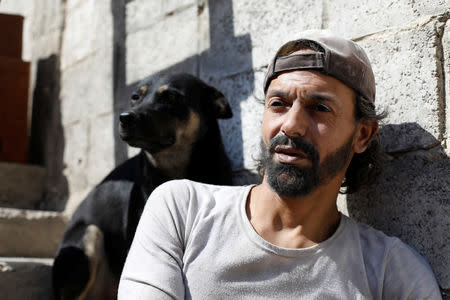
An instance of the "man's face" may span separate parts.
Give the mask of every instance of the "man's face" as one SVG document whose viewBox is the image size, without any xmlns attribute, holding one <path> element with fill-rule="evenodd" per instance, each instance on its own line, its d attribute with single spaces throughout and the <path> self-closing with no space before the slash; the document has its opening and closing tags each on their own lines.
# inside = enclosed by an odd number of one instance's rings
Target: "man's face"
<svg viewBox="0 0 450 300">
<path fill-rule="evenodd" d="M 336 79 L 316 71 L 292 71 L 280 74 L 277 78 L 272 80 L 267 90 L 262 128 L 262 154 L 261 161 L 265 169 L 265 176 L 269 184 L 279 195 L 291 197 L 300 197 L 308 195 L 318 187 L 327 183 L 332 179 L 338 177 L 343 178 L 346 169 L 353 154 L 353 144 L 356 127 L 354 116 L 354 101 L 355 95 L 352 89 Z"/>
</svg>

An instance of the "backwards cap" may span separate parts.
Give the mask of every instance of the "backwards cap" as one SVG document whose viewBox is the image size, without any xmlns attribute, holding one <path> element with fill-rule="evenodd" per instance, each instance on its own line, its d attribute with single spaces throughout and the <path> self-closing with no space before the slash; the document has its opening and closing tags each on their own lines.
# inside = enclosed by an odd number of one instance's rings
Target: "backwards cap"
<svg viewBox="0 0 450 300">
<path fill-rule="evenodd" d="M 354 42 L 350 40 L 335 36 L 326 31 L 320 30 L 312 30 L 301 33 L 301 39 L 288 42 L 279 49 L 268 68 L 264 83 L 264 92 L 266 93 L 271 80 L 278 76 L 282 72 L 297 70 L 318 70 L 325 74 L 336 78 L 351 88 L 363 97 L 374 103 L 375 99 L 375 81 L 370 62 L 364 50 Z M 317 45 L 323 50 L 304 53 L 293 54 L 304 42 L 309 42 Z"/>
</svg>

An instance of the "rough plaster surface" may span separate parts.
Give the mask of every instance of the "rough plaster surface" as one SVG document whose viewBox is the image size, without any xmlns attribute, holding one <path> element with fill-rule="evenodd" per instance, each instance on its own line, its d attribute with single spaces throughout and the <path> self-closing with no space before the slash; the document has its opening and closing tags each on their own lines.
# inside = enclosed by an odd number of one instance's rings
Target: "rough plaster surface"
<svg viewBox="0 0 450 300">
<path fill-rule="evenodd" d="M 440 101 L 439 88 L 441 72 L 436 58 L 439 50 L 438 35 L 435 28 L 442 25 L 436 20 L 427 19 L 422 22 L 415 23 L 406 28 L 399 30 L 391 30 L 370 36 L 360 41 L 361 45 L 367 49 L 368 55 L 373 65 L 377 86 L 376 102 L 379 107 L 386 108 L 389 115 L 385 122 L 396 124 L 407 122 L 416 123 L 436 137 L 440 137 L 440 121 L 439 117 Z"/>
<path fill-rule="evenodd" d="M 424 129 L 418 124 L 414 122 L 410 123 L 407 122 L 399 124 L 388 124 L 383 126 L 380 130 L 379 134 L 386 152 L 392 155 L 400 155 L 409 152 L 421 150 L 429 150 L 434 148 L 440 146 L 440 141 L 438 140 L 431 134 Z"/>
<path fill-rule="evenodd" d="M 46 173 L 45 169 L 41 167 L 22 164 L 0 162 L 0 206 L 5 207 L 34 209 L 34 208 L 38 207 L 39 203 L 42 199 L 45 187 L 45 179 Z"/>
<path fill-rule="evenodd" d="M 197 54 L 198 48 L 196 36 L 197 26 L 197 7 L 191 6 L 173 15 L 169 16 L 153 26 L 138 31 L 127 35 L 126 44 L 127 51 L 126 62 L 126 83 L 129 84 L 138 81 L 146 76 L 161 70 Z M 164 49 L 164 51 L 159 50 Z M 189 71 L 194 72 L 194 70 Z"/>
<path fill-rule="evenodd" d="M 67 220 L 63 214 L 55 212 L 31 210 L 27 210 L 0 208 L 0 240 L 5 242 L 0 243 L 0 256 L 46 257 L 53 257 L 55 254 L 64 230 Z"/>
<path fill-rule="evenodd" d="M 324 14 L 326 27 L 349 38 L 354 38 L 380 31 L 384 31 L 386 28 L 402 26 L 424 16 L 434 15 L 438 15 L 449 11 L 450 7 L 448 0 L 441 0 L 431 1 L 427 0 L 409 1 L 382 0 L 378 1 L 367 0 L 357 1 L 334 0 L 324 0 L 326 10 Z"/>
<path fill-rule="evenodd" d="M 0 284 L 1 296 L 3 300 L 41 300 L 43 299 L 50 300 L 54 299 L 52 293 L 51 280 L 51 271 L 53 260 L 51 259 L 23 258 L 4 258 L 0 257 Z"/>
</svg>

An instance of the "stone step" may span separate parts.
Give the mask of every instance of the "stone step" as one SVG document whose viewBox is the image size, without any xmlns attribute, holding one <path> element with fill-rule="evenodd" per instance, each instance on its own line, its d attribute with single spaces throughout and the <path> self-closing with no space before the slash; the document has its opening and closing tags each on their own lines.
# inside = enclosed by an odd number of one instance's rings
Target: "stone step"
<svg viewBox="0 0 450 300">
<path fill-rule="evenodd" d="M 0 299 L 5 300 L 53 300 L 52 290 L 51 271 L 53 259 L 38 258 L 0 257 Z"/>
<path fill-rule="evenodd" d="M 0 256 L 25 257 L 54 257 L 67 222 L 67 218 L 63 213 L 47 211 L 41 211 L 5 208 L 0 208 Z"/>
<path fill-rule="evenodd" d="M 4 207 L 26 209 L 32 209 L 37 208 L 42 200 L 45 188 L 46 172 L 44 168 L 38 166 L 23 164 L 0 162 L 0 207 Z"/>
</svg>

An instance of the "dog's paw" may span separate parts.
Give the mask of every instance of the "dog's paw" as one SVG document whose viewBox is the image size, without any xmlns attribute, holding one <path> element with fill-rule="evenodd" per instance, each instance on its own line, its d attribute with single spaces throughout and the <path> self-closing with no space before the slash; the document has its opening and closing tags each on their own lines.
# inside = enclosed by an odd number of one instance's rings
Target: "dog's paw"
<svg viewBox="0 0 450 300">
<path fill-rule="evenodd" d="M 57 299 L 76 299 L 82 292 L 85 288 L 89 280 L 90 274 L 89 260 L 82 249 L 71 246 L 69 247 L 65 247 L 60 250 L 54 261 L 53 268 L 53 286 Z"/>
<path fill-rule="evenodd" d="M 104 239 L 101 231 L 96 225 L 89 225 L 85 230 L 82 241 L 83 247 L 68 246 L 61 249 L 54 261 L 53 274 L 54 289 L 56 294 L 59 299 L 70 300 L 81 300 L 96 299 L 90 296 L 95 293 L 97 277 L 104 277 L 105 254 L 104 249 Z"/>
</svg>

